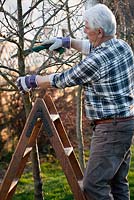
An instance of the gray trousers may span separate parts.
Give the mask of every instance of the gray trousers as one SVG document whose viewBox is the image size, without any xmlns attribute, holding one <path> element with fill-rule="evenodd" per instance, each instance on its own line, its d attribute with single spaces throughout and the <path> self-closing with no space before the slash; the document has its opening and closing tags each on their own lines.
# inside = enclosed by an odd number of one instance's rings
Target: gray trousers
<svg viewBox="0 0 134 200">
<path fill-rule="evenodd" d="M 89 199 L 98 200 L 130 200 L 129 187 L 127 177 L 129 169 L 130 157 L 130 148 L 134 131 L 134 119 L 129 121 L 114 123 L 99 124 L 94 127 L 91 142 L 90 154 L 87 166 L 84 174 L 83 183 L 83 188 L 85 192 Z"/>
</svg>

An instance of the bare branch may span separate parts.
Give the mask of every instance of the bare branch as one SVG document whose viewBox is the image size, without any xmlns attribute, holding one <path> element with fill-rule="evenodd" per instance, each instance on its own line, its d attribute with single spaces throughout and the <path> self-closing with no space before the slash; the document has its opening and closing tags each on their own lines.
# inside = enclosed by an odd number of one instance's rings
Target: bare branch
<svg viewBox="0 0 134 200">
<path fill-rule="evenodd" d="M 0 75 L 12 86 L 16 89 L 18 89 L 16 85 L 15 86 L 14 82 L 9 79 L 6 74 L 0 71 Z"/>
<path fill-rule="evenodd" d="M 59 7 L 53 14 L 54 15 L 50 15 L 52 16 L 46 20 L 42 26 L 41 28 L 40 26 L 40 28 L 35 35 L 33 41 L 31 45 L 31 47 L 33 47 L 34 41 L 38 39 L 37 38 L 39 34 L 45 26 L 47 23 L 48 22 L 62 9 L 66 4 L 66 2 L 69 0 L 66 0 L 64 4 Z"/>
<path fill-rule="evenodd" d="M 18 21 L 12 14 L 4 10 L 3 6 L 0 7 L 0 12 L 1 12 L 8 16 L 17 23 Z"/>
<path fill-rule="evenodd" d="M 34 6 L 33 6 L 23 15 L 23 19 L 34 9 L 42 2 L 44 1 L 42 0 L 40 0 L 36 2 Z"/>
<path fill-rule="evenodd" d="M 15 72 L 19 74 L 20 74 L 18 70 L 11 68 L 6 66 L 0 65 L 0 70 L 1 68 L 4 69 L 8 70 L 14 72 Z"/>
<path fill-rule="evenodd" d="M 12 92 L 17 90 L 19 89 L 10 89 L 6 88 L 2 87 L 4 88 L 0 88 L 0 92 L 4 91 L 3 92 L 5 91 L 10 92 Z"/>
<path fill-rule="evenodd" d="M 0 37 L 5 38 L 1 40 L 3 41 L 2 42 L 6 41 L 16 44 L 19 48 L 19 46 L 18 42 L 14 39 L 13 40 L 12 35 L 8 36 L 8 37 L 4 34 L 0 33 Z"/>
</svg>

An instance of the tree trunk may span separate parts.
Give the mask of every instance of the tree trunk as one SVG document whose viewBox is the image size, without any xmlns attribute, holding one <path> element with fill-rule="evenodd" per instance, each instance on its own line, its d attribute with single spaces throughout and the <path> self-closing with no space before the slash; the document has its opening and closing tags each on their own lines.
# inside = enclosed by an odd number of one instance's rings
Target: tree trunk
<svg viewBox="0 0 134 200">
<path fill-rule="evenodd" d="M 82 131 L 82 86 L 78 86 L 77 91 L 77 105 L 76 109 L 77 107 L 76 116 L 76 129 L 78 144 L 78 149 L 79 157 L 80 165 L 83 171 L 84 171 L 85 165 L 84 150 L 83 134 Z"/>
<path fill-rule="evenodd" d="M 132 0 L 124 0 L 126 1 L 122 0 L 120 1 L 114 0 L 114 10 L 116 7 L 116 16 L 118 25 L 117 28 L 117 36 L 123 39 L 129 43 L 129 44 L 132 48 L 134 51 L 134 39 L 133 35 L 134 31 L 134 13 L 133 9 L 134 5 L 134 1 Z"/>
<path fill-rule="evenodd" d="M 33 148 L 31 155 L 31 157 L 33 168 L 34 187 L 35 188 L 34 191 L 35 191 L 34 195 L 34 199 L 37 200 L 43 200 L 42 189 L 42 183 L 40 175 L 40 165 L 38 153 L 38 148 L 37 143 Z M 25 75 L 25 66 L 23 53 L 24 45 L 24 27 L 23 23 L 22 6 L 22 0 L 17 0 L 18 16 L 18 20 L 19 38 L 19 46 L 20 44 L 18 51 L 18 61 L 19 71 L 21 75 Z M 28 94 L 23 94 L 25 95 L 22 95 L 24 105 L 26 114 L 26 119 L 28 116 L 32 106 L 30 101 L 29 96 Z"/>
<path fill-rule="evenodd" d="M 34 187 L 34 200 L 41 200 L 45 199 L 43 197 L 42 186 L 42 182 L 40 174 L 40 162 L 38 150 L 37 140 L 36 143 L 33 147 L 31 154 L 32 167 L 33 171 Z M 32 107 L 32 106 L 29 99 L 29 95 L 25 94 L 27 95 L 23 95 L 23 101 L 25 108 L 26 114 L 26 118 L 27 118 L 29 114 Z"/>
<path fill-rule="evenodd" d="M 129 43 L 133 50 L 134 52 L 134 39 L 133 35 L 134 31 L 134 1 L 132 0 L 110 0 L 112 1 L 104 0 L 98 0 L 98 2 L 106 4 L 113 12 L 115 14 L 117 22 L 117 37 L 122 39 Z"/>
<path fill-rule="evenodd" d="M 33 170 L 34 186 L 34 199 L 37 200 L 43 200 L 44 198 L 43 199 L 42 185 L 42 181 L 40 177 L 40 170 L 41 172 L 40 166 L 40 162 L 38 150 L 37 141 L 33 148 L 31 153 L 31 157 Z"/>
</svg>

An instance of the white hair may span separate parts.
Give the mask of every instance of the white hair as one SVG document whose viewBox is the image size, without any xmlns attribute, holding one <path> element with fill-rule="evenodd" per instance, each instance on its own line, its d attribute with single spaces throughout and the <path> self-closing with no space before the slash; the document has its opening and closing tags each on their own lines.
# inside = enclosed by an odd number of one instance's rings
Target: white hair
<svg viewBox="0 0 134 200">
<path fill-rule="evenodd" d="M 85 11 L 84 19 L 89 23 L 90 27 L 94 30 L 98 28 L 102 28 L 105 34 L 105 35 L 110 36 L 115 35 L 116 33 L 116 20 L 114 14 L 112 12 L 106 5 L 102 4 L 96 4 L 95 6 L 91 7 Z"/>
</svg>

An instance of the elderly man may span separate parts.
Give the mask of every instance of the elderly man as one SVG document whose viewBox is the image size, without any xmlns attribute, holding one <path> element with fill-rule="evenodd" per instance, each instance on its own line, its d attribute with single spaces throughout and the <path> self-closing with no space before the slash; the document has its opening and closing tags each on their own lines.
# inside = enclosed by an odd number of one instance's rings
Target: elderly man
<svg viewBox="0 0 134 200">
<path fill-rule="evenodd" d="M 109 8 L 102 4 L 98 4 L 85 11 L 85 25 L 84 32 L 87 34 L 88 40 L 81 40 L 69 38 L 55 38 L 45 41 L 45 43 L 52 43 L 49 50 L 53 50 L 61 46 L 69 48 L 74 48 L 86 54 L 86 58 L 77 65 L 61 73 L 58 73 L 45 76 L 33 75 L 18 78 L 18 86 L 21 91 L 28 91 L 32 88 L 41 88 L 39 89 L 50 87 L 63 88 L 78 85 L 83 85 L 85 96 L 85 107 L 87 118 L 93 121 L 93 133 L 91 142 L 90 157 L 84 174 L 83 183 L 83 189 L 88 196 L 95 200 L 130 200 L 129 187 L 127 179 L 130 159 L 130 149 L 134 128 L 134 98 L 133 94 L 134 86 L 134 58 L 133 53 L 129 45 L 124 41 L 115 37 L 116 31 L 116 21 L 115 17 Z"/>
</svg>

